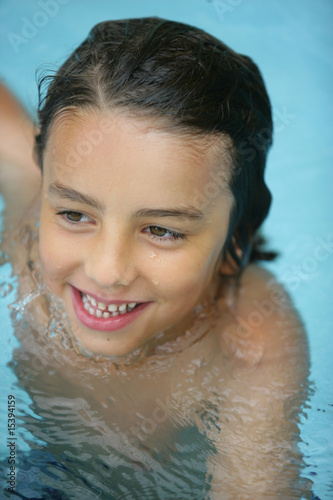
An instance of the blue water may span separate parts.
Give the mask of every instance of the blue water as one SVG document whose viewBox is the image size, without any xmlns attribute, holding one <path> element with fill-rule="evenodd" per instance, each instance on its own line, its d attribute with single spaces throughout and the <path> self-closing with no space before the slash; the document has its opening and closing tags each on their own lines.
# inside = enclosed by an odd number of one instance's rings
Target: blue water
<svg viewBox="0 0 333 500">
<path fill-rule="evenodd" d="M 92 25 L 108 18 L 138 17 L 155 15 L 193 24 L 206 30 L 221 39 L 236 50 L 252 57 L 262 70 L 273 105 L 275 128 L 275 142 L 268 161 L 267 180 L 274 196 L 273 206 L 264 228 L 272 247 L 282 252 L 281 258 L 268 266 L 284 282 L 301 314 L 308 334 L 311 353 L 311 376 L 315 390 L 301 427 L 302 447 L 306 464 L 304 474 L 314 482 L 313 491 L 320 499 L 333 498 L 332 478 L 333 448 L 333 391 L 332 387 L 333 321 L 331 298 L 333 294 L 332 201 L 333 171 L 332 121 L 333 55 L 333 3 L 329 0 L 269 0 L 192 0 L 160 2 L 147 0 L 98 1 L 76 0 L 53 0 L 54 9 L 49 15 L 40 15 L 44 1 L 1 0 L 0 5 L 0 75 L 33 115 L 37 99 L 35 71 L 38 67 L 56 68 L 87 34 Z M 6 307 L 14 295 L 15 290 L 0 301 L 0 316 L 3 364 L 10 360 L 12 350 L 16 344 Z M 3 407 L 14 376 L 10 370 L 3 367 L 1 377 Z M 9 265 L 0 269 L 0 283 L 11 280 Z M 28 396 L 22 393 L 20 397 L 23 403 L 29 404 Z M 6 411 L 0 410 L 2 420 Z M 21 440 L 22 450 L 27 445 Z"/>
</svg>

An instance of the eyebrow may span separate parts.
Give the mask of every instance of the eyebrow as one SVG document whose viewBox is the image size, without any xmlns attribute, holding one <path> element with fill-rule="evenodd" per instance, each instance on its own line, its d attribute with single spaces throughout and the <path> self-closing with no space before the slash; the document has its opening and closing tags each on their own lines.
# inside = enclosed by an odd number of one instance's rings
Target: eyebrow
<svg viewBox="0 0 333 500">
<path fill-rule="evenodd" d="M 189 220 L 195 220 L 202 219 L 204 216 L 203 212 L 192 206 L 185 206 L 180 208 L 170 209 L 141 209 L 134 213 L 135 218 L 153 217 L 166 218 L 174 218 L 182 220 L 186 219 Z M 103 213 L 106 211 L 105 206 L 90 196 L 82 193 L 72 188 L 66 187 L 58 183 L 53 183 L 49 186 L 48 193 L 59 198 L 68 200 L 90 206 Z"/>
<path fill-rule="evenodd" d="M 146 217 L 161 217 L 183 219 L 197 220 L 204 217 L 204 214 L 199 210 L 193 207 L 183 207 L 179 209 L 142 209 L 135 213 L 135 218 Z"/>
<path fill-rule="evenodd" d="M 58 183 L 52 183 L 49 187 L 48 192 L 49 194 L 57 197 L 58 198 L 64 199 L 83 204 L 90 206 L 104 213 L 106 208 L 96 200 L 88 195 L 79 192 L 74 189 L 66 187 Z"/>
</svg>

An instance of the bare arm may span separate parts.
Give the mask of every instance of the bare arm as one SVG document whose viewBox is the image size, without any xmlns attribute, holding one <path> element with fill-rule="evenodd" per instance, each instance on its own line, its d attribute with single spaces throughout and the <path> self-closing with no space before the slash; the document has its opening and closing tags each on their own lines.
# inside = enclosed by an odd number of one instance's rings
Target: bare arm
<svg viewBox="0 0 333 500">
<path fill-rule="evenodd" d="M 0 81 L 0 158 L 4 161 L 28 170 L 34 173 L 38 169 L 33 159 L 34 127 L 31 119 L 25 110 L 5 86 Z"/>
<path fill-rule="evenodd" d="M 34 126 L 32 120 L 21 105 L 5 86 L 0 81 L 0 193 L 4 198 L 6 206 L 5 223 L 5 231 L 10 229 L 24 213 L 38 193 L 41 181 L 41 174 L 33 158 L 34 132 Z"/>
<path fill-rule="evenodd" d="M 306 400 L 308 387 L 307 382 L 309 363 L 306 336 L 298 316 L 282 287 L 275 286 L 275 290 L 281 290 L 279 303 L 273 301 L 272 289 L 264 285 L 265 279 L 251 291 L 252 286 L 248 281 L 243 290 L 246 297 L 237 313 L 238 322 L 229 328 L 229 336 L 221 339 L 222 349 L 232 351 L 230 367 L 232 373 L 230 391 L 231 397 L 226 399 L 221 409 L 221 430 L 216 446 L 218 454 L 209 465 L 209 469 L 213 476 L 210 495 L 211 500 L 223 498 L 227 499 L 242 498 L 246 499 L 287 498 L 311 498 L 311 481 L 301 478 L 302 456 L 298 446 L 300 440 L 298 427 L 300 410 Z M 247 330 L 239 328 L 239 317 L 243 320 L 242 326 L 248 325 L 256 319 L 258 326 Z M 260 325 L 260 306 L 264 304 L 266 317 L 262 312 L 262 322 Z M 229 340 L 234 337 L 234 346 Z M 258 314 L 250 316 L 255 310 Z"/>
</svg>

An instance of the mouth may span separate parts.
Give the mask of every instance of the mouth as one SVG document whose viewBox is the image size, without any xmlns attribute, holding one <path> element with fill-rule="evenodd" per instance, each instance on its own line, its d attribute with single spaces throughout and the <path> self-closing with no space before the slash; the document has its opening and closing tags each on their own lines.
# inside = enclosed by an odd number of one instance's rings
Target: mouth
<svg viewBox="0 0 333 500">
<path fill-rule="evenodd" d="M 109 332 L 119 330 L 126 327 L 141 315 L 141 313 L 153 302 L 123 302 L 118 300 L 110 303 L 101 302 L 92 296 L 71 286 L 72 296 L 74 311 L 79 321 L 85 326 L 91 329 L 96 330 Z"/>
</svg>

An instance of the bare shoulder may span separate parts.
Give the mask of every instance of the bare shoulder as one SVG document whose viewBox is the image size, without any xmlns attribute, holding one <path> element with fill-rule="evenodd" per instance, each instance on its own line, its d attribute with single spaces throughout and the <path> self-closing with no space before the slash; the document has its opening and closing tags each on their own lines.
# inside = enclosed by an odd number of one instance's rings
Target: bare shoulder
<svg viewBox="0 0 333 500">
<path fill-rule="evenodd" d="M 287 291 L 271 272 L 257 265 L 249 265 L 243 274 L 240 284 L 238 300 L 234 308 L 230 313 L 227 325 L 221 335 L 220 344 L 223 350 L 236 365 L 247 367 L 255 367 L 255 372 L 274 372 L 278 365 L 280 375 L 283 379 L 283 373 L 287 376 L 294 372 L 299 372 L 298 367 L 302 366 L 307 372 L 308 360 L 308 351 L 307 340 L 302 321 Z M 305 374 L 298 373 L 301 377 Z"/>
</svg>

